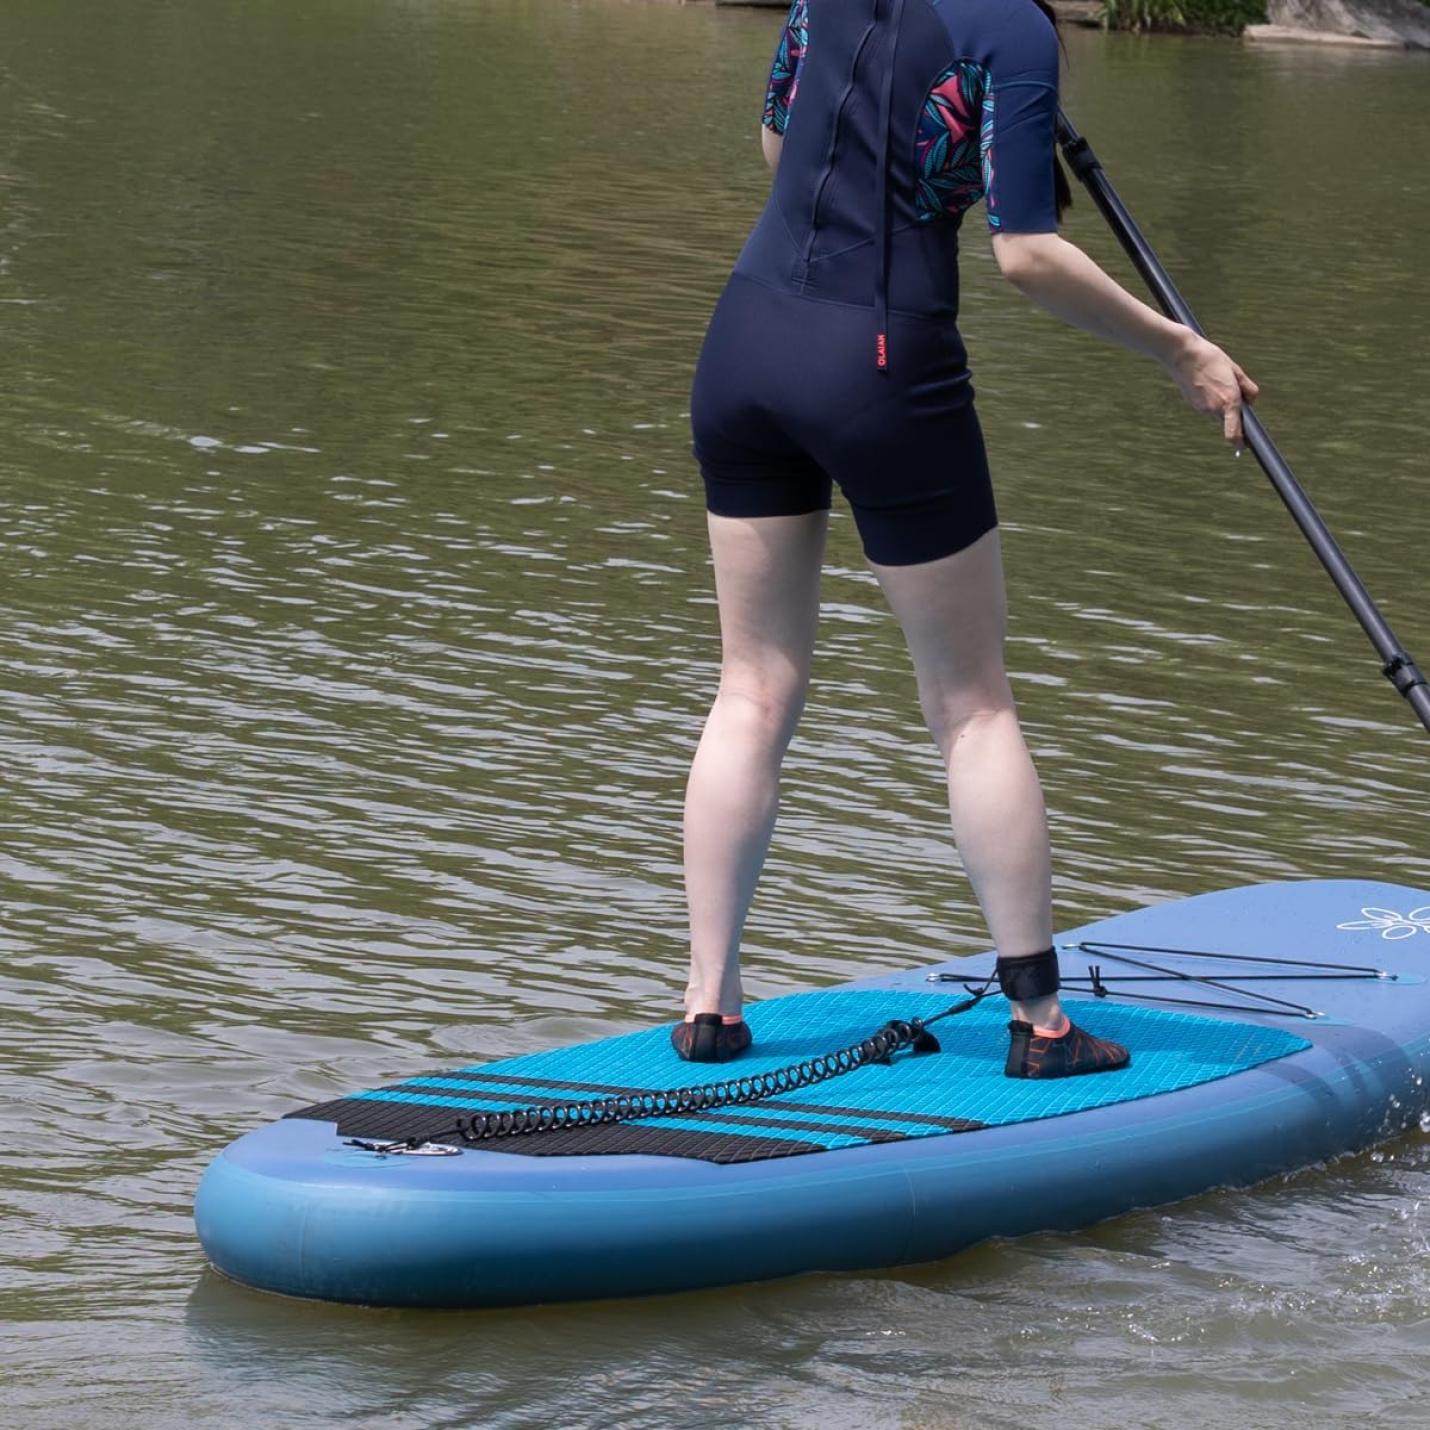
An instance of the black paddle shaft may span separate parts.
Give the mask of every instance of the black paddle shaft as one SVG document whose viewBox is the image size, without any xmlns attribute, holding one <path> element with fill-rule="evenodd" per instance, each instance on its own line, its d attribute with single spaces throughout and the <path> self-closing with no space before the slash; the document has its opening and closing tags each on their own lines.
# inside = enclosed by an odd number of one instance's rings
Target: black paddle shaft
<svg viewBox="0 0 1430 1430">
<path fill-rule="evenodd" d="M 1415 710 L 1425 728 L 1430 732 L 1430 686 L 1381 613 L 1277 447 L 1254 412 L 1244 406 L 1242 418 L 1245 441 L 1373 645 L 1382 662 L 1382 672 Z M 1092 148 L 1060 110 L 1058 121 L 1058 140 L 1068 164 L 1087 190 L 1166 315 L 1205 337 L 1205 333 L 1107 178 Z"/>
</svg>

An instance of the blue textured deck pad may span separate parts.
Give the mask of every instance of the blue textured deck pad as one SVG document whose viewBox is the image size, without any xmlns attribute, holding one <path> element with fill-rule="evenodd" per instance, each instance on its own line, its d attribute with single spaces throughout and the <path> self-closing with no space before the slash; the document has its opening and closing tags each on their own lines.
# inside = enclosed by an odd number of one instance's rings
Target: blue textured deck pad
<svg viewBox="0 0 1430 1430">
<path fill-rule="evenodd" d="M 1042 1082 L 1004 1077 L 1007 1004 L 995 998 L 934 1027 L 943 1052 L 920 1056 L 901 1054 L 890 1066 L 874 1065 L 762 1102 L 701 1116 L 664 1118 L 484 1143 L 489 1150 L 544 1155 L 639 1152 L 741 1161 L 1022 1122 L 1143 1098 L 1219 1079 L 1311 1046 L 1305 1039 L 1281 1029 L 1093 1000 L 1064 1000 L 1074 1019 L 1090 1032 L 1124 1043 L 1133 1051 L 1132 1066 L 1115 1072 Z M 580 1045 L 434 1074 L 289 1114 L 337 1122 L 341 1134 L 370 1137 L 437 1136 L 460 1116 L 639 1090 L 661 1090 L 771 1070 L 856 1043 L 892 1018 L 929 1017 L 950 1005 L 949 995 L 865 989 L 799 993 L 752 1005 L 745 1011 L 756 1045 L 733 1064 L 693 1065 L 680 1061 L 669 1045 L 669 1025 Z"/>
</svg>

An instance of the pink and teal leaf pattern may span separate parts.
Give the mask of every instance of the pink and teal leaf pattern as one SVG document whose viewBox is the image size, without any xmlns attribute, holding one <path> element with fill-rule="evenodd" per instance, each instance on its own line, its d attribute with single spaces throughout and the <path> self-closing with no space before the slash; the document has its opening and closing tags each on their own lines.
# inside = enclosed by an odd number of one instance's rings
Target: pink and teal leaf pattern
<svg viewBox="0 0 1430 1430">
<path fill-rule="evenodd" d="M 767 90 L 762 123 L 782 136 L 786 131 L 791 107 L 795 100 L 800 72 L 808 45 L 808 15 L 807 0 L 793 0 L 776 53 Z"/>
<path fill-rule="evenodd" d="M 991 188 L 993 99 L 988 71 L 974 60 L 959 60 L 937 78 L 920 112 L 915 140 L 916 186 L 915 207 L 921 222 L 964 212 Z"/>
<path fill-rule="evenodd" d="M 983 95 L 979 147 L 982 184 L 986 200 L 986 210 L 988 223 L 991 229 L 1001 228 L 1001 220 L 997 211 L 997 194 L 993 146 L 995 94 L 990 86 Z"/>
</svg>

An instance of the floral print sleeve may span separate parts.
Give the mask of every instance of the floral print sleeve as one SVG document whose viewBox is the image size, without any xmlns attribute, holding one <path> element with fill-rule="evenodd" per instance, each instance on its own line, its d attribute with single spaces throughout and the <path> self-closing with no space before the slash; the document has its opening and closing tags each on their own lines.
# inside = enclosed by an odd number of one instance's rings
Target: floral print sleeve
<svg viewBox="0 0 1430 1430">
<path fill-rule="evenodd" d="M 916 130 L 916 208 L 920 221 L 961 213 L 983 197 L 990 167 L 990 143 L 993 103 L 987 68 L 975 61 L 963 59 L 939 74 L 921 109 Z"/>
<path fill-rule="evenodd" d="M 977 58 L 960 58 L 935 77 L 918 116 L 915 142 L 916 212 L 921 221 L 961 215 L 981 198 L 985 200 L 989 228 L 996 232 L 1026 233 L 1057 232 L 1054 176 L 1059 54 L 1055 30 L 1045 17 L 1029 8 L 993 18 L 991 37 L 963 36 L 977 50 Z"/>
<path fill-rule="evenodd" d="M 767 89 L 762 121 L 765 126 L 781 136 L 785 133 L 791 108 L 795 99 L 801 69 L 808 45 L 808 0 L 793 0 L 776 52 Z"/>
</svg>

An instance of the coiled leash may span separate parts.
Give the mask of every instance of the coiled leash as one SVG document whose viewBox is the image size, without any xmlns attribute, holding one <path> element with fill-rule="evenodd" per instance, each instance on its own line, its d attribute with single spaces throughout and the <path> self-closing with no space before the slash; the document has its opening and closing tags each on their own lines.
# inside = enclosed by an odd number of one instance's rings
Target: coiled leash
<svg viewBox="0 0 1430 1430">
<path fill-rule="evenodd" d="M 968 996 L 932 1017 L 891 1020 L 870 1036 L 844 1048 L 777 1069 L 714 1083 L 505 1111 L 473 1113 L 470 1117 L 457 1117 L 450 1130 L 386 1142 L 350 1138 L 345 1145 L 378 1154 L 411 1153 L 435 1144 L 459 1142 L 469 1146 L 495 1139 L 660 1117 L 697 1114 L 716 1109 L 740 1106 L 815 1085 L 871 1064 L 891 1065 L 895 1056 L 908 1049 L 915 1055 L 940 1052 L 940 1044 L 927 1028 L 941 1020 L 969 1011 L 994 991 L 995 973 L 990 973 L 981 986 L 964 984 Z"/>
</svg>

